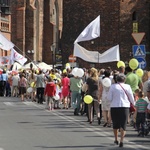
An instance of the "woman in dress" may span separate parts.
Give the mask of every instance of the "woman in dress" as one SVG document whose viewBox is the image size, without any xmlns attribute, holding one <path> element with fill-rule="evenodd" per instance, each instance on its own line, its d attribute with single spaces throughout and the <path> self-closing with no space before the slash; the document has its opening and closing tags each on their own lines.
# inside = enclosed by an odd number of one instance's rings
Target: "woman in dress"
<svg viewBox="0 0 150 150">
<path fill-rule="evenodd" d="M 33 103 L 33 101 L 36 101 L 35 96 L 36 98 L 36 86 L 34 86 L 34 84 L 36 76 L 34 72 L 35 72 L 33 69 L 32 71 L 28 78 L 28 82 L 30 87 L 32 87 L 31 98 Z"/>
<path fill-rule="evenodd" d="M 97 117 L 98 121 L 98 124 L 100 124 L 100 118 L 99 103 L 98 98 L 99 80 L 98 73 L 97 69 L 93 68 L 91 68 L 90 71 L 90 76 L 87 80 L 86 82 L 87 86 L 87 95 L 88 95 L 92 96 L 93 100 L 93 102 L 89 104 L 88 105 L 88 115 L 89 123 L 91 124 L 93 120 L 93 108 L 96 112 Z"/>
<path fill-rule="evenodd" d="M 26 79 L 24 74 L 21 74 L 20 77 L 19 86 L 20 88 L 21 100 L 24 101 L 24 95 L 26 92 L 27 83 L 27 79 Z"/>
<path fill-rule="evenodd" d="M 69 85 L 70 80 L 67 76 L 67 74 L 65 71 L 62 75 L 61 83 L 62 87 L 62 92 L 61 92 L 63 100 L 64 100 L 63 105 L 64 103 L 64 107 L 62 108 L 67 109 L 68 109 L 69 101 L 69 94 L 70 90 Z"/>
<path fill-rule="evenodd" d="M 104 76 L 100 79 L 100 95 L 102 108 L 102 112 L 104 119 L 104 123 L 103 127 L 111 127 L 111 123 L 110 108 L 110 102 L 107 98 L 108 92 L 110 87 L 105 87 L 107 86 L 103 85 L 103 79 L 107 78 L 111 80 L 112 80 L 110 77 L 110 72 L 109 70 L 105 70 L 104 72 Z"/>
</svg>

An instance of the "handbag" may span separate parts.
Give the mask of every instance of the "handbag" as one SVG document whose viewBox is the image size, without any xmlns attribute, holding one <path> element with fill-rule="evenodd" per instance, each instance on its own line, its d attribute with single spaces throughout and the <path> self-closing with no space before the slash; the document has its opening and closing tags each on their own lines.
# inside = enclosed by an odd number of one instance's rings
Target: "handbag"
<svg viewBox="0 0 150 150">
<path fill-rule="evenodd" d="M 124 88 L 120 85 L 122 84 L 119 84 L 124 91 L 126 95 L 127 96 L 130 103 L 130 106 L 129 111 L 132 112 L 130 113 L 135 112 L 135 108 L 133 104 L 131 103 L 128 95 Z"/>
</svg>

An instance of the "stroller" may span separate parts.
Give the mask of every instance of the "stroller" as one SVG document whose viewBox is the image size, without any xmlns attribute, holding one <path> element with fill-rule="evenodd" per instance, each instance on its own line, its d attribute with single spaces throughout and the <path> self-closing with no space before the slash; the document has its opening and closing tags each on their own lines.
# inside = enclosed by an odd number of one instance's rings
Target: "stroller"
<svg viewBox="0 0 150 150">
<path fill-rule="evenodd" d="M 146 117 L 145 121 L 146 120 L 144 124 L 143 125 L 144 131 L 144 135 L 147 136 L 149 134 L 150 130 L 150 114 L 147 113 Z"/>
<path fill-rule="evenodd" d="M 148 114 L 146 114 L 145 122 L 142 124 L 140 129 L 139 134 L 138 136 L 143 135 L 143 136 L 147 136 L 149 134 L 150 130 L 150 115 Z"/>
</svg>

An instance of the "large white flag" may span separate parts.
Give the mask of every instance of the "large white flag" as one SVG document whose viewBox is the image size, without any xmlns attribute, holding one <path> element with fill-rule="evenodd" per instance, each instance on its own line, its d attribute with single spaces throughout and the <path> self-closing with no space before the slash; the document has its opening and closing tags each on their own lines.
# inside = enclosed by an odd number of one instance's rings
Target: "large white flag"
<svg viewBox="0 0 150 150">
<path fill-rule="evenodd" d="M 11 64 L 10 63 L 10 56 L 1 56 L 0 59 L 0 66 L 3 66 Z"/>
<path fill-rule="evenodd" d="M 14 47 L 14 44 L 11 42 L 4 36 L 2 35 L 4 34 L 0 33 L 0 48 L 4 50 L 9 50 Z"/>
<path fill-rule="evenodd" d="M 77 38 L 74 43 L 76 43 L 82 41 L 87 41 L 93 39 L 94 39 L 100 36 L 100 14 L 96 19 L 91 22 L 81 33 Z"/>
<path fill-rule="evenodd" d="M 118 61 L 120 60 L 119 47 L 119 45 L 117 45 L 107 50 L 103 53 L 101 54 L 97 51 L 89 51 L 84 48 L 77 43 L 75 43 L 74 46 L 74 56 L 76 56 L 86 61 L 94 63 L 105 63 L 109 62 Z"/>
<path fill-rule="evenodd" d="M 11 50 L 11 56 L 10 61 L 11 59 L 11 64 L 15 63 L 13 62 L 15 61 L 19 62 L 21 65 L 25 65 L 24 64 L 27 60 L 27 58 L 26 58 L 20 54 L 13 48 Z"/>
</svg>

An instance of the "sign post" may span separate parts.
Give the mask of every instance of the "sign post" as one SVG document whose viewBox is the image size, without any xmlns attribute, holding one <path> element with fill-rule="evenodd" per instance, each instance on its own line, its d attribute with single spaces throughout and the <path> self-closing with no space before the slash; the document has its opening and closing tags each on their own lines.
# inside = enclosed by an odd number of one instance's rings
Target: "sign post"
<svg viewBox="0 0 150 150">
<path fill-rule="evenodd" d="M 136 58 L 138 60 L 139 64 L 139 68 L 144 69 L 146 66 L 146 59 L 145 61 L 146 54 L 145 45 L 140 45 L 140 44 L 143 39 L 145 35 L 145 33 L 143 32 L 139 33 L 132 33 L 132 36 L 137 44 L 138 45 L 133 45 L 132 48 L 134 58 Z"/>
</svg>

